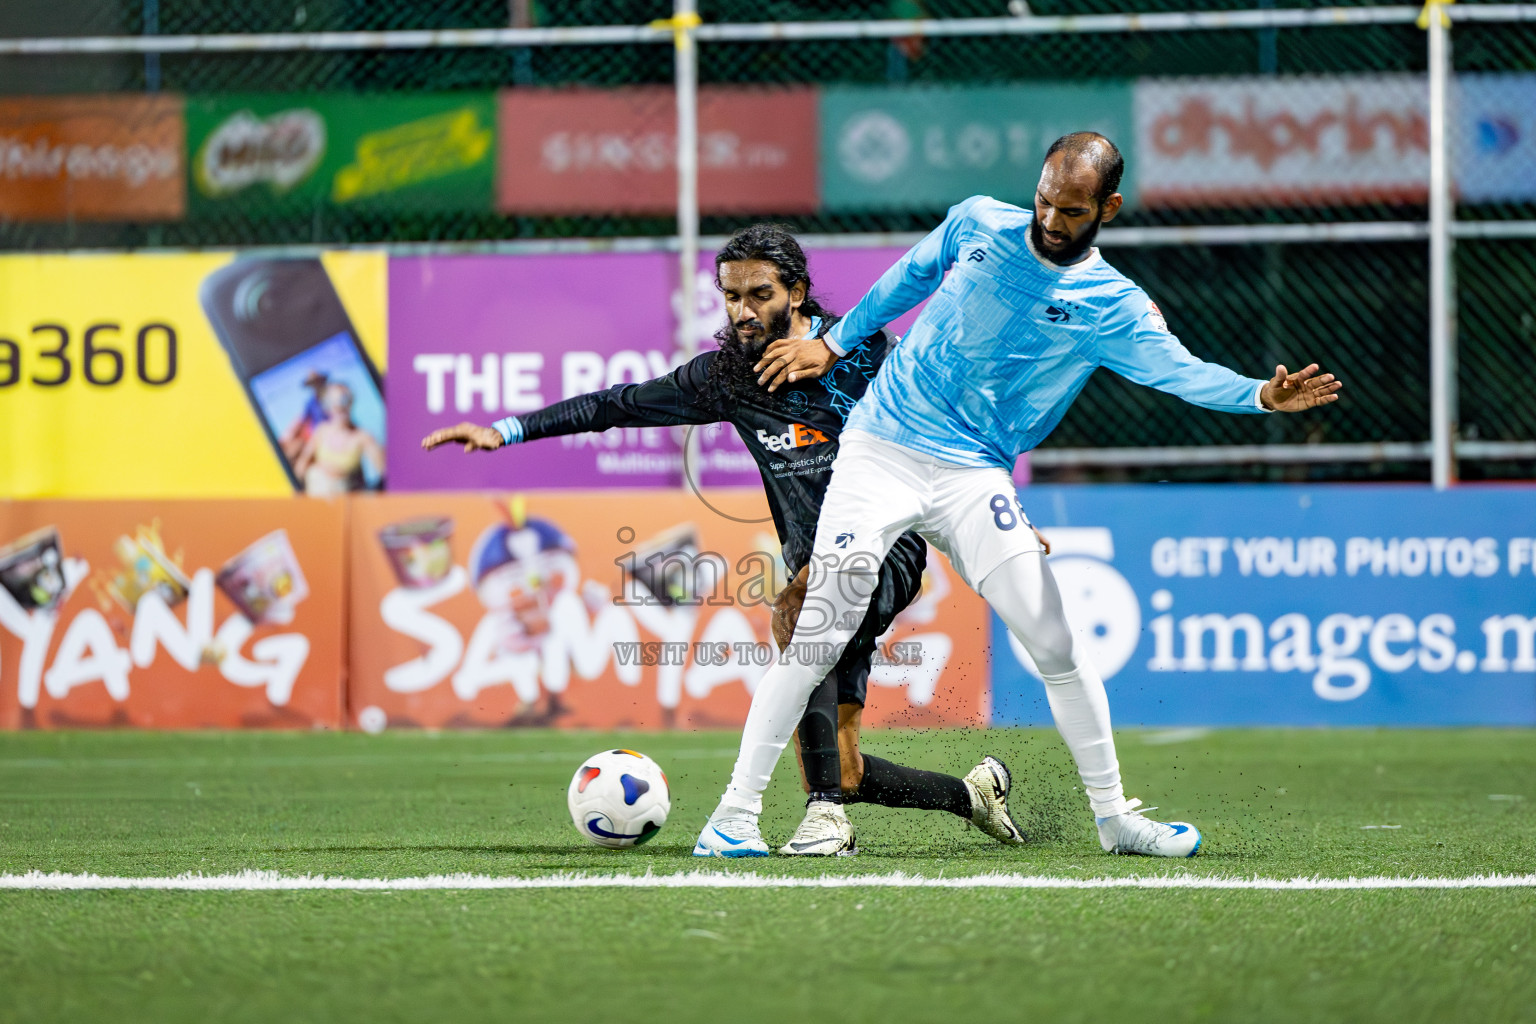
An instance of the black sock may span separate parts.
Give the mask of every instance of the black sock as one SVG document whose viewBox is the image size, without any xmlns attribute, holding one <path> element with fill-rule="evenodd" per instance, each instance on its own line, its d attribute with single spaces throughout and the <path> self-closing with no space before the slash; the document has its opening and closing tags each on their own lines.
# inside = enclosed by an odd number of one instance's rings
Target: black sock
<svg viewBox="0 0 1536 1024">
<path fill-rule="evenodd" d="M 800 754 L 810 799 L 842 803 L 843 799 L 841 788 L 841 765 L 838 746 L 838 712 L 835 674 L 829 674 L 812 694 L 799 727 Z"/>
<path fill-rule="evenodd" d="M 845 794 L 845 803 L 861 802 L 893 807 L 948 811 L 969 821 L 972 815 L 972 801 L 969 789 L 962 779 L 941 773 L 907 767 L 865 754 L 863 758 L 864 772 L 857 791 Z"/>
</svg>

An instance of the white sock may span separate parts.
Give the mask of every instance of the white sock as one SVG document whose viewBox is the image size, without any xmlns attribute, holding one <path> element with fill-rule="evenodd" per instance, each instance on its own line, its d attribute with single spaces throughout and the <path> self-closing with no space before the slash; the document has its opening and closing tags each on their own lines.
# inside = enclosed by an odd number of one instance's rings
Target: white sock
<svg viewBox="0 0 1536 1024">
<path fill-rule="evenodd" d="M 755 815 L 762 811 L 762 795 L 767 786 L 780 755 L 804 714 L 811 693 L 829 669 L 781 662 L 769 669 L 760 681 L 743 728 L 740 750 L 730 781 L 716 814 L 730 809 Z"/>
<path fill-rule="evenodd" d="M 862 566 L 879 566 L 883 553 L 858 561 L 852 560 L 829 571 L 825 563 L 813 561 L 804 604 L 790 646 L 759 682 L 742 733 L 741 746 L 729 786 L 721 800 L 720 809 L 732 808 L 752 814 L 761 814 L 762 796 L 782 751 L 804 715 L 812 692 L 834 667 L 863 620 L 878 576 Z"/>
<path fill-rule="evenodd" d="M 1042 554 L 1019 554 L 992 571 L 977 589 L 1031 655 L 1043 679 L 1056 726 L 1072 754 L 1096 817 L 1116 816 L 1126 810 L 1112 733 L 1107 695 L 1101 678 L 1082 652 L 1065 617 L 1056 583 Z"/>
<path fill-rule="evenodd" d="M 1042 675 L 1055 724 L 1072 754 L 1095 816 L 1100 818 L 1117 815 L 1127 810 L 1112 734 L 1107 696 L 1103 683 L 1096 670 L 1084 660 L 1080 660 L 1076 670 L 1059 675 Z"/>
</svg>

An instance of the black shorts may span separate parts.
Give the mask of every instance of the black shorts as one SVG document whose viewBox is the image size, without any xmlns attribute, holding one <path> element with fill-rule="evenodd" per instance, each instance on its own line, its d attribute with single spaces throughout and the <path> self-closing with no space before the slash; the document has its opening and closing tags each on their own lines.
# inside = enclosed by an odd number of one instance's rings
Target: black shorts
<svg viewBox="0 0 1536 1024">
<path fill-rule="evenodd" d="M 878 647 L 878 638 L 888 630 L 898 614 L 914 600 L 920 593 L 927 552 L 925 543 L 912 532 L 901 536 L 883 564 L 876 589 L 862 625 L 848 644 L 834 670 L 838 704 L 864 705 L 872 659 Z"/>
</svg>

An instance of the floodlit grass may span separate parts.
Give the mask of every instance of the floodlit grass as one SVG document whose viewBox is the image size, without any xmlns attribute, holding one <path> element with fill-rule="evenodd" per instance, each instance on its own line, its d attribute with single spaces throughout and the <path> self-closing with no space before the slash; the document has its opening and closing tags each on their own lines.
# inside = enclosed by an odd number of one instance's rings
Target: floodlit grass
<svg viewBox="0 0 1536 1024">
<path fill-rule="evenodd" d="M 1536 1018 L 1536 890 L 1334 892 L 911 890 L 557 890 L 482 892 L 0 892 L 0 1020 L 785 1020 L 1106 1020 L 1166 1015 L 1199 1020 L 1511 1020 Z M 1015 812 L 1036 841 L 1021 849 L 1002 849 L 950 816 L 856 806 L 859 858 L 708 863 L 688 857 L 696 831 L 726 781 L 734 734 L 605 735 L 530 731 L 450 735 L 18 734 L 0 736 L 0 873 L 36 870 L 143 876 L 264 870 L 364 878 L 463 872 L 525 876 L 562 872 L 667 874 L 699 867 L 777 875 L 1014 873 L 1078 878 L 1179 873 L 1276 877 L 1463 876 L 1536 871 L 1536 734 L 1514 731 L 1265 731 L 1122 733 L 1119 746 L 1129 793 L 1203 829 L 1207 851 L 1191 862 L 1104 856 L 1062 746 L 1052 731 L 873 732 L 866 749 L 904 762 L 962 773 L 986 753 L 1000 754 L 1016 772 Z M 650 846 L 615 853 L 587 845 L 568 823 L 564 789 L 584 754 L 622 744 L 653 755 L 673 781 L 673 819 Z M 768 839 L 783 841 L 801 812 L 787 760 L 764 817 Z"/>
</svg>

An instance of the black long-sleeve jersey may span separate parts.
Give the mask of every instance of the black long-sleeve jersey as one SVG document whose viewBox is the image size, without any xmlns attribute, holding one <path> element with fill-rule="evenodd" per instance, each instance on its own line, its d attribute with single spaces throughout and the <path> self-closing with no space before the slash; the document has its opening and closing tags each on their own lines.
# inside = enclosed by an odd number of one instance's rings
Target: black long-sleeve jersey
<svg viewBox="0 0 1536 1024">
<path fill-rule="evenodd" d="M 750 450 L 760 470 L 787 570 L 796 575 L 810 557 L 821 507 L 839 448 L 839 438 L 848 415 L 873 379 L 894 339 L 882 330 L 836 363 L 823 377 L 787 385 L 771 395 L 764 391 L 750 399 L 715 398 L 706 381 L 717 352 L 704 352 L 666 375 L 639 384 L 625 384 L 565 400 L 532 413 L 519 415 L 524 441 L 583 432 L 598 432 L 617 427 L 692 425 L 729 422 Z M 885 574 L 899 574 L 906 594 L 915 595 L 926 560 L 925 541 L 909 531 L 898 538 L 885 563 Z"/>
</svg>

